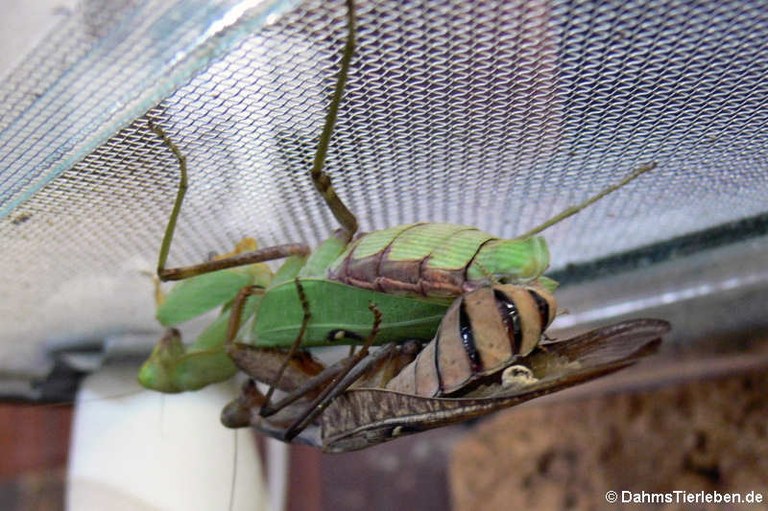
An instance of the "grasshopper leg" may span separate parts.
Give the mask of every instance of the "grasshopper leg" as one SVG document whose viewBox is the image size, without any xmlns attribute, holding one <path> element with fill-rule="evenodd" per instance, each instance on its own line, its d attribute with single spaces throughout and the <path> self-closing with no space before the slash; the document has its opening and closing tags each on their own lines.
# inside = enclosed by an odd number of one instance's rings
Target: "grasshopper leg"
<svg viewBox="0 0 768 511">
<path fill-rule="evenodd" d="M 262 415 L 267 414 L 273 409 L 271 402 L 275 389 L 280 388 L 281 381 L 286 370 L 290 364 L 298 360 L 298 351 L 302 342 L 311 317 L 311 313 L 307 297 L 299 278 L 295 278 L 295 283 L 303 311 L 303 317 L 300 330 L 289 350 L 285 352 L 280 366 L 275 373 L 261 407 Z M 242 289 L 233 301 L 231 314 L 227 330 L 226 340 L 227 350 L 233 360 L 246 371 L 250 373 L 243 357 L 238 356 L 244 351 L 253 351 L 234 342 L 240 328 L 242 312 L 245 303 L 248 297 L 255 294 L 261 294 L 265 292 L 263 288 L 256 286 L 251 286 Z"/>
<path fill-rule="evenodd" d="M 324 410 L 326 406 L 371 368 L 396 353 L 398 348 L 396 344 L 389 343 L 367 357 L 357 361 L 346 358 L 330 366 L 320 373 L 308 379 L 273 406 L 268 415 L 276 414 L 287 408 L 299 399 L 315 394 L 319 388 L 327 391 L 318 397 L 301 411 L 293 415 L 293 421 L 287 428 L 279 423 L 259 422 L 257 426 L 261 431 L 281 440 L 290 441 L 298 435 Z M 243 387 L 241 395 L 226 407 L 222 414 L 222 421 L 226 426 L 234 428 L 255 425 L 252 421 L 253 416 L 250 410 L 259 409 L 260 415 L 266 401 L 265 397 L 256 386 L 254 380 L 249 380 Z M 348 366 L 352 368 L 344 377 L 339 376 Z M 335 378 L 336 386 L 328 387 L 328 381 Z"/>
<path fill-rule="evenodd" d="M 272 391 L 279 386 L 281 374 L 275 379 L 267 396 L 260 393 L 252 383 L 246 386 L 243 394 L 233 406 L 228 407 L 223 415 L 224 423 L 233 427 L 245 426 L 250 422 L 250 408 L 259 407 L 259 416 L 266 418 L 279 412 L 304 397 L 311 396 L 321 389 L 314 399 L 297 417 L 288 427 L 275 432 L 285 441 L 290 441 L 303 431 L 334 399 L 356 381 L 370 368 L 391 355 L 398 348 L 392 342 L 369 356 L 369 350 L 375 341 L 380 327 L 382 313 L 372 303 L 369 307 L 374 316 L 373 327 L 361 349 L 353 355 L 326 368 L 313 376 L 308 375 L 304 382 L 298 385 L 282 399 L 273 405 L 270 404 Z M 285 357 L 281 369 L 281 373 L 297 356 L 289 352 Z M 302 339 L 300 335 L 294 344 L 296 348 Z M 231 320 L 232 328 L 236 330 L 235 320 Z M 233 316 L 238 312 L 233 309 Z"/>
<path fill-rule="evenodd" d="M 236 365 L 248 374 L 261 380 L 265 378 L 263 374 L 273 374 L 271 386 L 266 396 L 262 395 L 255 387 L 252 393 L 258 397 L 242 397 L 239 409 L 250 408 L 251 404 L 260 407 L 268 406 L 275 388 L 279 388 L 283 376 L 290 363 L 292 368 L 290 381 L 295 382 L 298 373 L 305 379 L 320 372 L 323 368 L 308 357 L 301 357 L 296 354 L 297 349 L 301 342 L 309 320 L 311 316 L 304 291 L 297 279 L 297 288 L 305 312 L 302 328 L 291 350 L 286 354 L 284 350 L 253 347 L 234 342 L 241 325 L 243 308 L 248 298 L 253 295 L 262 294 L 266 291 L 258 286 L 245 287 L 239 291 L 232 303 L 232 308 L 227 329 L 225 344 L 227 352 Z M 279 356 L 279 369 L 272 371 L 277 363 L 275 356 Z M 289 383 L 290 387 L 295 387 L 296 383 Z M 226 423 L 240 423 L 230 420 Z M 254 358 L 259 360 L 254 364 Z"/>
<path fill-rule="evenodd" d="M 356 354 L 319 371 L 316 367 L 301 360 L 298 351 L 311 317 L 311 313 L 306 295 L 299 279 L 295 282 L 304 313 L 301 329 L 288 353 L 281 352 L 283 362 L 273 378 L 269 391 L 264 395 L 252 384 L 246 387 L 238 401 L 227 409 L 223 415 L 225 423 L 233 427 L 242 426 L 249 415 L 248 409 L 258 407 L 260 417 L 267 417 L 279 412 L 303 397 L 316 395 L 314 400 L 282 434 L 286 440 L 292 439 L 320 414 L 329 403 L 355 381 L 369 368 L 384 358 L 388 357 L 395 348 L 394 344 L 387 345 L 369 357 L 369 349 L 375 341 L 381 322 L 381 313 L 375 305 L 368 306 L 374 315 L 373 327 L 362 348 Z M 244 347 L 233 342 L 240 327 L 242 307 L 249 296 L 265 292 L 262 288 L 251 286 L 240 291 L 234 300 L 227 333 L 227 344 L 230 355 L 246 372 L 251 373 L 240 359 L 246 358 L 255 351 L 260 355 L 272 354 L 274 350 Z M 273 392 L 277 388 L 285 388 L 281 381 L 288 366 L 292 368 L 290 382 L 296 382 L 295 370 L 299 371 L 304 381 L 298 385 L 288 382 L 289 394 L 274 405 L 271 404 Z M 243 352 L 249 353 L 243 357 L 237 355 Z M 263 371 L 264 367 L 257 367 Z"/>
<path fill-rule="evenodd" d="M 333 400 L 372 367 L 395 353 L 397 349 L 396 343 L 388 343 L 369 356 L 352 357 L 341 360 L 314 376 L 309 378 L 264 413 L 265 396 L 258 391 L 251 379 L 244 387 L 242 394 L 235 403 L 226 410 L 225 424 L 231 427 L 245 427 L 252 424 L 250 410 L 259 407 L 259 416 L 266 418 L 278 413 L 287 408 L 299 399 L 316 394 L 315 399 L 297 416 L 289 427 L 276 427 L 269 433 L 283 441 L 290 441 L 302 432 L 325 408 Z M 318 389 L 322 389 L 321 394 L 317 394 Z"/>
</svg>

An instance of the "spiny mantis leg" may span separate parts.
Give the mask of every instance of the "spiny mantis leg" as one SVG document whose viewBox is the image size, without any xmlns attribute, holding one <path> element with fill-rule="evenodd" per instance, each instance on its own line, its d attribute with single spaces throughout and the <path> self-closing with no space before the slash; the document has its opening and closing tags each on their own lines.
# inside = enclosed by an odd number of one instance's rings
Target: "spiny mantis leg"
<svg viewBox="0 0 768 511">
<path fill-rule="evenodd" d="M 365 365 L 359 363 L 367 358 L 371 347 L 377 337 L 381 322 L 382 313 L 372 302 L 369 307 L 374 316 L 374 323 L 370 334 L 358 352 L 347 360 L 345 367 L 327 387 L 313 401 L 307 409 L 305 414 L 294 422 L 285 432 L 285 440 L 290 441 L 310 424 L 334 399 L 348 388 L 369 367 L 378 360 L 378 357 L 370 357 Z M 380 350 L 384 356 L 388 354 L 388 350 Z"/>
<path fill-rule="evenodd" d="M 290 441 L 302 432 L 333 400 L 361 377 L 366 371 L 391 355 L 397 348 L 396 343 L 388 343 L 372 354 L 355 360 L 347 359 L 342 360 L 329 367 L 321 373 L 310 379 L 301 386 L 289 394 L 273 407 L 272 413 L 276 413 L 318 388 L 324 388 L 323 393 L 316 398 L 306 408 L 302 415 L 290 426 L 279 431 L 280 438 L 285 441 Z M 245 407 L 256 407 L 264 400 L 253 399 L 252 395 L 247 395 Z M 335 377 L 336 381 L 327 386 L 328 380 Z M 242 424 L 246 425 L 250 423 L 244 420 Z M 341 376 L 340 371 L 346 372 Z"/>
<path fill-rule="evenodd" d="M 327 368 L 307 381 L 275 405 L 271 405 L 271 396 L 278 385 L 286 368 L 298 349 L 305 334 L 311 315 L 307 298 L 300 281 L 297 277 L 295 281 L 304 312 L 301 329 L 272 383 L 260 409 L 260 415 L 264 417 L 274 414 L 316 388 L 327 385 L 309 406 L 304 414 L 285 430 L 285 438 L 288 442 L 297 435 L 324 410 L 327 405 L 355 381 L 370 367 L 384 357 L 389 355 L 395 346 L 391 344 L 379 350 L 374 356 L 368 357 L 370 348 L 374 343 L 380 328 L 382 313 L 373 303 L 368 306 L 374 317 L 372 329 L 360 350 L 352 356 Z M 243 306 L 249 296 L 265 292 L 263 288 L 256 286 L 251 286 L 242 289 L 234 299 L 227 331 L 226 343 L 230 350 L 240 326 Z M 360 363 L 366 358 L 365 364 Z"/>
<path fill-rule="evenodd" d="M 312 316 L 308 300 L 304 289 L 299 278 L 295 278 L 295 284 L 303 312 L 302 324 L 300 330 L 285 357 L 265 397 L 265 402 L 260 409 L 260 416 L 266 417 L 275 413 L 308 392 L 335 377 L 340 378 L 337 374 L 340 370 L 343 377 L 351 368 L 342 365 L 338 368 L 334 365 L 327 368 L 302 386 L 303 391 L 291 399 L 284 399 L 274 406 L 271 403 L 275 389 L 278 388 L 286 368 L 297 352 L 305 335 L 310 320 Z M 381 314 L 378 310 L 371 309 L 374 314 L 374 325 L 370 343 L 374 340 L 380 324 Z M 356 364 L 360 360 L 350 356 L 351 364 Z"/>
<path fill-rule="evenodd" d="M 299 333 L 292 344 L 266 395 L 266 401 L 260 410 L 271 409 L 271 400 L 275 390 L 279 383 L 290 361 L 295 355 L 299 348 L 306 332 L 308 324 L 311 319 L 311 313 L 307 297 L 299 278 L 294 280 L 302 307 L 303 313 L 302 321 Z"/>
<path fill-rule="evenodd" d="M 315 155 L 311 171 L 311 176 L 316 189 L 321 195 L 337 220 L 341 225 L 345 241 L 350 241 L 358 229 L 358 223 L 355 216 L 337 195 L 332 185 L 330 176 L 323 171 L 329 145 L 337 118 L 340 105 L 346 84 L 351 61 L 355 51 L 356 39 L 356 16 L 354 0 L 347 0 L 347 40 L 343 51 L 340 70 L 337 79 L 333 95 Z"/>
<path fill-rule="evenodd" d="M 165 268 L 176 226 L 188 185 L 186 159 L 180 150 L 160 126 L 156 124 L 150 119 L 148 123 L 150 129 L 162 139 L 163 143 L 171 149 L 179 164 L 180 177 L 177 195 L 174 204 L 164 235 L 158 259 L 157 274 L 161 281 L 170 281 L 181 280 L 191 277 L 224 269 L 277 259 L 288 257 L 292 255 L 308 255 L 310 251 L 309 246 L 302 244 L 286 244 L 268 247 L 194 265 L 176 268 Z"/>
<path fill-rule="evenodd" d="M 658 165 L 655 163 L 650 163 L 639 167 L 619 182 L 607 187 L 578 205 L 572 206 L 566 209 L 557 215 L 519 236 L 514 239 L 523 239 L 528 238 L 537 234 L 567 218 L 574 215 L 604 197 L 626 185 L 643 174 L 654 169 Z"/>
<path fill-rule="evenodd" d="M 345 370 L 343 363 L 337 363 L 311 378 L 301 386 L 299 390 L 292 392 L 290 396 L 272 407 L 271 402 L 274 391 L 279 385 L 285 371 L 290 362 L 296 354 L 303 340 L 308 324 L 311 319 L 311 312 L 308 300 L 300 279 L 296 278 L 295 283 L 298 295 L 303 311 L 303 317 L 300 330 L 291 347 L 285 355 L 281 364 L 260 407 L 260 415 L 264 417 L 271 415 L 288 405 L 312 390 L 324 384 Z M 252 295 L 264 293 L 264 289 L 256 286 L 242 288 L 233 301 L 231 313 L 226 336 L 226 343 L 231 356 L 234 344 L 234 340 L 240 327 L 243 306 L 248 297 Z M 378 331 L 378 323 L 374 322 L 374 328 Z M 380 312 L 377 317 L 380 323 Z"/>
<path fill-rule="evenodd" d="M 271 399 L 275 389 L 277 388 L 287 367 L 291 360 L 295 355 L 304 337 L 311 315 L 307 297 L 298 277 L 295 281 L 299 297 L 304 313 L 300 330 L 290 349 L 284 358 L 282 363 L 273 380 L 265 397 L 265 401 L 261 409 L 270 409 Z M 249 286 L 240 290 L 233 301 L 231 313 L 228 325 L 225 344 L 231 357 L 234 346 L 234 340 L 240 328 L 242 310 L 247 299 L 254 294 L 262 294 L 265 292 L 263 288 L 256 286 Z"/>
</svg>

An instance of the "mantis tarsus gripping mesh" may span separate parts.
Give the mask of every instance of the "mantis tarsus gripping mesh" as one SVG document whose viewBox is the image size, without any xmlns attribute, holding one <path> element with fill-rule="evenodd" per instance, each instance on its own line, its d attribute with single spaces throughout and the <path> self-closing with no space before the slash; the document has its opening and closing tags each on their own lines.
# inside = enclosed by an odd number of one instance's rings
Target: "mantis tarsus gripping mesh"
<svg viewBox="0 0 768 511">
<path fill-rule="evenodd" d="M 368 230 L 421 220 L 470 224 L 509 238 L 620 179 L 642 163 L 655 162 L 659 167 L 596 205 L 547 231 L 555 269 L 620 254 L 747 219 L 764 231 L 768 188 L 768 51 L 768 8 L 756 1 L 677 2 L 431 1 L 359 2 L 358 48 L 327 165 L 338 191 Z M 130 333 L 155 332 L 151 274 L 179 177 L 174 157 L 147 128 L 146 114 L 162 124 L 189 160 L 190 186 L 169 263 L 188 264 L 204 260 L 211 251 L 225 252 L 244 235 L 256 237 L 262 246 L 293 240 L 314 244 L 336 228 L 334 220 L 311 185 L 308 169 L 329 101 L 345 36 L 344 2 L 157 1 L 83 4 L 2 84 L 0 107 L 2 269 L 0 273 L 0 337 L 6 393 L 19 393 L 29 379 L 46 375 L 52 366 L 48 351 Z"/>
</svg>

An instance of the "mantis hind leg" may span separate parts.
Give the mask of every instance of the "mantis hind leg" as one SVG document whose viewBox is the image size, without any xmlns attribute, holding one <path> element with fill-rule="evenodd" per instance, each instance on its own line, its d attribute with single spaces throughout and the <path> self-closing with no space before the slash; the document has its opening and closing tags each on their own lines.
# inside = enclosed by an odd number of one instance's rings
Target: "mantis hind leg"
<svg viewBox="0 0 768 511">
<path fill-rule="evenodd" d="M 304 244 L 286 244 L 238 253 L 238 249 L 233 254 L 195 265 L 175 268 L 166 268 L 167 260 L 181 209 L 188 185 L 186 158 L 178 147 L 170 138 L 164 130 L 150 119 L 148 123 L 149 128 L 154 132 L 173 153 L 179 163 L 179 184 L 173 208 L 166 227 L 159 254 L 157 268 L 157 274 L 161 281 L 181 280 L 195 276 L 224 269 L 289 257 L 293 255 L 306 256 L 310 251 L 308 246 Z"/>
<path fill-rule="evenodd" d="M 347 40 L 343 51 L 340 70 L 337 79 L 333 95 L 315 155 L 311 170 L 311 177 L 316 188 L 341 226 L 345 241 L 350 241 L 358 229 L 358 223 L 355 216 L 337 195 L 332 185 L 330 176 L 323 170 L 329 145 L 338 115 L 339 108 L 346 84 L 352 58 L 355 52 L 356 38 L 356 14 L 353 0 L 347 0 Z"/>
<path fill-rule="evenodd" d="M 148 123 L 149 127 L 173 153 L 179 163 L 179 185 L 173 208 L 165 231 L 158 258 L 157 273 L 161 281 L 178 280 L 223 269 L 298 255 L 305 256 L 309 254 L 309 248 L 303 244 L 288 244 L 280 245 L 186 267 L 174 268 L 165 268 L 181 208 L 188 186 L 186 158 L 181 151 L 162 128 L 150 119 Z M 333 187 L 330 176 L 323 170 L 327 156 L 328 149 L 337 118 L 356 44 L 356 16 L 354 0 L 347 0 L 348 35 L 342 56 L 341 65 L 331 102 L 315 155 L 310 173 L 314 185 L 341 226 L 342 238 L 345 242 L 350 241 L 359 228 L 356 217 L 340 198 Z"/>
</svg>

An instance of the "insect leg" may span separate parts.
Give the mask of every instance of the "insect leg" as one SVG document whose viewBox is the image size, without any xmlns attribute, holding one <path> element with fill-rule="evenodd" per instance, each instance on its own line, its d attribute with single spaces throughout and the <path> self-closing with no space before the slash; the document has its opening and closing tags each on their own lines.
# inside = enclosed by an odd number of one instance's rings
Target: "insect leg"
<svg viewBox="0 0 768 511">
<path fill-rule="evenodd" d="M 311 317 L 311 313 L 307 297 L 299 278 L 294 280 L 298 293 L 299 299 L 301 303 L 303 311 L 303 316 L 300 330 L 296 338 L 292 344 L 266 395 L 266 402 L 262 408 L 271 409 L 271 399 L 275 390 L 278 386 L 287 366 L 296 354 L 301 344 Z"/>
<path fill-rule="evenodd" d="M 293 255 L 308 255 L 310 251 L 308 246 L 301 244 L 287 244 L 264 248 L 185 267 L 169 268 L 165 267 L 175 231 L 176 226 L 188 185 L 186 159 L 180 150 L 160 126 L 149 119 L 148 123 L 149 127 L 173 153 L 179 164 L 180 177 L 177 194 L 161 245 L 158 261 L 157 274 L 161 281 L 181 280 L 194 276 L 219 270 L 287 257 Z"/>
<path fill-rule="evenodd" d="M 345 241 L 350 241 L 358 228 L 358 223 L 355 216 L 337 195 L 332 185 L 330 176 L 323 171 L 330 141 L 334 128 L 346 84 L 351 61 L 354 54 L 356 42 L 356 17 L 354 0 L 347 0 L 347 25 L 348 31 L 347 40 L 343 51 L 340 69 L 331 102 L 315 155 L 311 171 L 311 176 L 316 189 L 321 195 L 337 220 L 341 225 Z"/>
<path fill-rule="evenodd" d="M 656 167 L 656 163 L 650 163 L 639 167 L 619 182 L 613 185 L 607 187 L 578 205 L 572 206 L 566 209 L 557 215 L 514 239 L 523 239 L 528 238 L 537 234 L 567 218 L 577 213 L 606 196 L 626 185 L 638 177 L 647 172 L 652 170 Z"/>
<path fill-rule="evenodd" d="M 232 303 L 230 316 L 226 336 L 225 345 L 228 351 L 232 350 L 235 344 L 234 340 L 239 330 L 242 319 L 242 312 L 245 304 L 248 297 L 259 294 L 265 294 L 265 289 L 259 286 L 248 286 L 239 291 Z"/>
<path fill-rule="evenodd" d="M 173 281 L 186 279 L 195 276 L 220 270 L 283 258 L 296 255 L 305 256 L 311 252 L 306 244 L 292 243 L 263 248 L 229 257 L 210 261 L 190 266 L 166 269 L 163 262 L 163 266 L 158 268 L 158 276 L 163 281 Z"/>
<path fill-rule="evenodd" d="M 285 432 L 285 440 L 289 441 L 302 431 L 339 395 L 355 382 L 366 369 L 378 361 L 379 357 L 368 357 L 370 347 L 374 343 L 380 327 L 382 314 L 373 303 L 369 307 L 374 316 L 374 321 L 371 333 L 362 347 L 354 356 L 347 359 L 344 369 L 338 375 L 309 406 L 305 414 L 294 422 Z M 389 355 L 388 351 L 383 349 L 375 354 L 382 356 Z M 369 358 L 366 363 L 360 364 L 365 358 Z"/>
<path fill-rule="evenodd" d="M 344 378 L 349 378 L 353 381 L 360 377 L 360 373 L 365 371 L 380 360 L 389 356 L 394 352 L 395 347 L 395 343 L 389 343 L 376 352 L 363 363 L 355 365 L 355 361 L 350 361 L 355 357 L 347 357 L 327 367 L 320 373 L 308 379 L 301 385 L 289 393 L 279 401 L 268 408 L 262 406 L 260 412 L 261 417 L 267 417 L 276 413 L 287 406 L 289 406 L 302 397 L 312 394 L 316 389 L 325 388 L 332 379 L 342 380 L 340 375 L 345 372 L 350 373 Z M 354 366 L 354 371 L 350 371 L 348 367 L 350 364 Z M 348 376 L 353 373 L 352 377 Z"/>
</svg>

